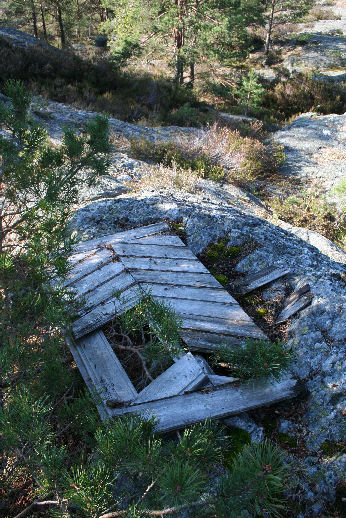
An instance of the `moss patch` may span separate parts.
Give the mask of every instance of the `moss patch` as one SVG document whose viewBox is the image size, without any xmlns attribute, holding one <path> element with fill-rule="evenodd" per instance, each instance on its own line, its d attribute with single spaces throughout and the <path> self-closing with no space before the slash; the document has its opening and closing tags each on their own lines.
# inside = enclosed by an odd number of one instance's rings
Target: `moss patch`
<svg viewBox="0 0 346 518">
<path fill-rule="evenodd" d="M 214 276 L 218 282 L 224 286 L 228 284 L 229 282 L 229 278 L 222 274 L 215 274 Z"/>
<path fill-rule="evenodd" d="M 265 307 L 260 307 L 255 310 L 257 315 L 260 317 L 264 316 L 268 313 L 268 309 Z"/>
<path fill-rule="evenodd" d="M 227 428 L 227 433 L 229 444 L 224 454 L 224 457 L 226 466 L 230 468 L 236 456 L 243 450 L 244 446 L 251 443 L 251 435 L 246 431 L 242 429 L 235 427 L 231 426 Z"/>
<path fill-rule="evenodd" d="M 279 432 L 278 434 L 278 438 L 279 442 L 284 444 L 284 446 L 293 447 L 291 448 L 296 448 L 298 445 L 297 439 L 296 439 L 288 434 Z"/>
<path fill-rule="evenodd" d="M 346 446 L 344 442 L 325 441 L 321 444 L 320 449 L 324 456 L 332 457 L 338 454 L 345 453 L 346 451 Z"/>
</svg>

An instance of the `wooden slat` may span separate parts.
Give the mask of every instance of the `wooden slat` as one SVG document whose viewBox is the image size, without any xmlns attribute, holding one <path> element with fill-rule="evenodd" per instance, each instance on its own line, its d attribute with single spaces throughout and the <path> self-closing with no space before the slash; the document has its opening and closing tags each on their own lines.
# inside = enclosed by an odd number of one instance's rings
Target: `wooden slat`
<svg viewBox="0 0 346 518">
<path fill-rule="evenodd" d="M 192 315 L 181 317 L 182 325 L 182 330 L 188 330 L 212 333 L 224 335 L 229 335 L 237 337 L 243 337 L 267 339 L 266 335 L 252 322 L 245 322 L 241 321 L 232 323 L 223 319 L 203 317 L 202 316 L 193 318 Z"/>
<path fill-rule="evenodd" d="M 137 243 L 133 242 L 134 243 L 111 243 L 113 249 L 118 257 L 137 257 L 154 258 L 185 259 L 196 260 L 196 258 L 192 252 L 188 248 L 184 247 L 169 246 L 149 245 Z"/>
<path fill-rule="evenodd" d="M 224 289 L 220 283 L 209 273 L 191 273 L 183 271 L 172 272 L 170 271 L 140 270 L 132 269 L 131 273 L 139 282 L 143 282 L 179 286 L 191 286 L 201 288 L 205 287 L 210 288 Z"/>
<path fill-rule="evenodd" d="M 81 311 L 81 314 L 84 314 L 92 309 L 92 308 L 102 304 L 112 298 L 118 293 L 121 293 L 136 285 L 136 281 L 134 279 L 130 274 L 123 271 L 118 275 L 107 282 L 103 284 L 97 288 L 85 294 L 83 298 L 85 302 Z"/>
<path fill-rule="evenodd" d="M 191 351 L 213 352 L 219 348 L 221 344 L 224 344 L 233 347 L 240 347 L 244 342 L 244 338 L 239 338 L 235 336 L 223 335 L 219 333 L 218 334 L 210 333 L 206 333 L 195 331 L 182 330 L 181 337 Z"/>
<path fill-rule="evenodd" d="M 132 404 L 137 404 L 177 395 L 189 391 L 195 390 L 208 381 L 208 376 L 204 371 L 199 363 L 191 353 L 187 353 L 178 360 L 163 373 L 159 376 L 140 392 Z"/>
<path fill-rule="evenodd" d="M 89 291 L 94 289 L 118 275 L 125 270 L 123 264 L 119 262 L 113 262 L 113 261 L 100 268 L 76 282 L 72 286 L 73 289 L 80 298 Z"/>
<path fill-rule="evenodd" d="M 309 305 L 312 299 L 312 295 L 310 291 L 310 287 L 308 284 L 297 290 L 290 296 L 286 300 L 284 304 L 284 308 L 279 315 L 275 323 L 277 324 L 285 321 L 292 316 Z"/>
<path fill-rule="evenodd" d="M 234 324 L 238 321 L 253 324 L 251 319 L 239 305 L 233 304 L 192 300 L 176 299 L 168 297 L 167 298 L 159 296 L 153 295 L 154 298 L 163 302 L 172 307 L 177 314 L 185 318 L 186 316 L 207 317 L 211 319 L 216 318 L 224 321 L 225 325 L 229 323 Z"/>
<path fill-rule="evenodd" d="M 68 257 L 68 261 L 69 265 L 73 267 L 75 265 L 80 262 L 85 260 L 87 257 L 91 256 L 96 253 L 99 249 L 96 248 L 96 249 L 85 251 L 79 252 L 75 254 L 73 254 Z"/>
<path fill-rule="evenodd" d="M 73 339 L 66 335 L 65 338 L 66 342 L 74 358 L 76 364 L 89 390 L 93 394 L 95 394 L 96 390 L 93 383 L 92 379 L 89 374 L 87 369 L 76 345 Z M 100 397 L 97 397 L 95 403 L 101 418 L 103 420 L 107 419 L 109 416 L 108 410 Z"/>
<path fill-rule="evenodd" d="M 239 387 L 228 386 L 205 392 L 201 391 L 176 396 L 120 409 L 113 409 L 112 415 L 116 416 L 128 413 L 137 413 L 145 417 L 155 416 L 157 420 L 156 431 L 165 432 L 187 426 L 206 419 L 223 418 L 227 416 L 234 415 L 265 405 L 272 404 L 293 397 L 297 394 L 297 381 L 289 379 L 284 381 L 271 383 L 267 381 L 256 382 L 243 385 Z"/>
<path fill-rule="evenodd" d="M 104 325 L 112 320 L 116 315 L 124 312 L 135 305 L 142 295 L 142 291 L 136 286 L 134 286 L 125 291 L 120 300 L 116 297 L 113 298 L 104 304 L 98 306 L 78 319 L 73 323 L 72 328 L 75 338 L 79 338 Z"/>
<path fill-rule="evenodd" d="M 254 274 L 249 275 L 241 280 L 239 284 L 234 286 L 235 290 L 239 293 L 244 294 L 248 293 L 254 290 L 288 274 L 291 270 L 281 268 L 267 267 Z"/>
<path fill-rule="evenodd" d="M 79 243 L 74 248 L 75 253 L 94 249 L 106 244 L 110 244 L 111 245 L 119 241 L 135 238 L 139 237 L 138 238 L 156 234 L 169 230 L 169 226 L 164 222 L 158 223 L 126 231 L 113 234 L 106 235 L 102 237 Z"/>
<path fill-rule="evenodd" d="M 72 284 L 83 277 L 91 273 L 105 265 L 111 261 L 114 254 L 110 250 L 106 249 L 100 249 L 95 253 L 85 258 L 85 260 L 76 264 L 67 275 L 66 279 L 63 283 L 64 286 L 68 286 Z"/>
<path fill-rule="evenodd" d="M 134 243 L 132 242 L 144 244 L 151 245 L 167 246 L 165 245 L 180 247 L 186 247 L 182 240 L 177 236 L 173 235 L 152 235 L 154 236 L 149 236 L 138 238 L 133 238 L 126 241 L 121 241 L 124 243 Z"/>
<path fill-rule="evenodd" d="M 149 258 L 135 257 L 122 257 L 121 260 L 126 267 L 130 269 L 134 269 L 146 271 L 150 270 L 164 272 L 179 272 L 202 273 L 206 273 L 210 274 L 204 265 L 196 259 L 192 260 L 182 259 Z"/>
<path fill-rule="evenodd" d="M 128 403 L 137 397 L 137 393 L 121 364 L 113 351 L 102 331 L 97 331 L 82 338 L 72 345 L 71 351 L 74 355 L 75 360 L 88 386 L 91 384 L 92 392 L 96 391 L 103 404 L 103 414 L 108 414 L 107 400 L 117 401 L 120 403 Z"/>
<path fill-rule="evenodd" d="M 144 290 L 149 291 L 153 296 L 171 298 L 211 302 L 217 302 L 225 304 L 235 305 L 239 306 L 236 300 L 228 294 L 227 290 L 215 288 L 205 288 L 182 286 L 177 286 L 158 284 L 142 283 L 141 285 Z"/>
</svg>

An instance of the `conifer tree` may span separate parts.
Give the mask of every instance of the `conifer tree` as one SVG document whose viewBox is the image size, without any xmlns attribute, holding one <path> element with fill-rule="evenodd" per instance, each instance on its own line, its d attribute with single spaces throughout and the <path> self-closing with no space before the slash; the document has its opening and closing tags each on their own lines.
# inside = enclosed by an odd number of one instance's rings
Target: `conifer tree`
<svg viewBox="0 0 346 518">
<path fill-rule="evenodd" d="M 315 0 L 266 0 L 266 17 L 265 15 L 266 24 L 265 55 L 268 56 L 271 44 L 273 31 L 277 26 L 281 24 L 297 22 L 313 7 Z"/>
</svg>

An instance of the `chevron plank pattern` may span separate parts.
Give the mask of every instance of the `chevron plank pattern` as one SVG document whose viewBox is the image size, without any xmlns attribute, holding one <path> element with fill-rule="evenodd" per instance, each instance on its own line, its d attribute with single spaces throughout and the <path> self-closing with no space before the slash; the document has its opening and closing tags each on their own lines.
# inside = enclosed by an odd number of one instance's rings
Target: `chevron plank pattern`
<svg viewBox="0 0 346 518">
<path fill-rule="evenodd" d="M 79 244 L 70 260 L 72 268 L 65 284 L 73 289 L 77 297 L 84 300 L 83 310 L 73 327 L 75 337 L 80 338 L 109 322 L 116 315 L 132 307 L 145 292 L 150 292 L 153 297 L 171 306 L 182 321 L 182 338 L 191 349 L 211 350 L 222 341 L 236 345 L 245 337 L 266 339 L 264 334 L 244 311 L 177 236 L 168 234 L 169 228 L 166 223 L 158 223 Z"/>
</svg>

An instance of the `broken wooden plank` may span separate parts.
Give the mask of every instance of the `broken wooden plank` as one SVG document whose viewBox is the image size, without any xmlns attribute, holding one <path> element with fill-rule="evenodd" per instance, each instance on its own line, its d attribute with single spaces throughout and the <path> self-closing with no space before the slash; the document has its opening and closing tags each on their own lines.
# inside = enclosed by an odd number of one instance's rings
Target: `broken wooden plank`
<svg viewBox="0 0 346 518">
<path fill-rule="evenodd" d="M 191 330 L 224 335 L 229 335 L 237 337 L 243 337 L 267 339 L 266 335 L 251 321 L 228 321 L 224 319 L 219 319 L 215 317 L 211 318 L 201 316 L 197 317 L 193 317 L 192 315 L 186 316 L 180 315 L 182 324 L 181 326 L 183 330 Z"/>
<path fill-rule="evenodd" d="M 141 283 L 142 288 L 152 294 L 152 296 L 159 297 L 172 298 L 190 300 L 203 301 L 210 302 L 210 301 L 239 306 L 237 302 L 226 290 L 217 288 L 210 288 L 182 286 L 176 286 L 161 284 Z"/>
<path fill-rule="evenodd" d="M 124 292 L 124 293 L 120 298 L 116 297 L 113 298 L 104 304 L 98 306 L 78 319 L 72 324 L 72 328 L 75 338 L 79 338 L 101 327 L 112 320 L 118 315 L 133 307 L 140 299 L 143 293 L 138 286 L 133 286 Z"/>
<path fill-rule="evenodd" d="M 189 353 L 179 358 L 175 363 L 159 376 L 140 392 L 132 404 L 137 404 L 177 395 L 189 391 L 195 390 L 208 381 L 208 375 L 205 373 L 200 364 L 191 353 Z"/>
<path fill-rule="evenodd" d="M 95 271 L 110 262 L 111 262 L 114 255 L 112 251 L 104 248 L 97 251 L 91 255 L 85 257 L 85 258 L 82 262 L 78 262 L 68 273 L 65 280 L 62 285 L 64 286 L 68 286 L 72 284 L 87 275 Z"/>
<path fill-rule="evenodd" d="M 292 316 L 309 305 L 312 299 L 312 295 L 310 291 L 310 286 L 307 284 L 302 287 L 293 293 L 285 300 L 283 308 L 275 322 L 277 324 L 281 323 L 287 320 Z"/>
<path fill-rule="evenodd" d="M 102 237 L 86 241 L 79 243 L 74 247 L 74 252 L 77 253 L 78 252 L 91 250 L 107 244 L 113 245 L 112 244 L 125 239 L 130 239 L 143 237 L 160 233 L 169 230 L 169 226 L 164 222 L 154 224 L 125 231 L 111 234 L 103 236 Z"/>
<path fill-rule="evenodd" d="M 184 271 L 179 271 L 175 272 L 162 270 L 142 270 L 132 269 L 131 272 L 134 277 L 140 282 L 145 282 L 153 284 L 160 284 L 178 286 L 188 286 L 202 288 L 214 288 L 224 290 L 221 284 L 209 273 L 204 272 L 202 273 L 192 273 Z"/>
<path fill-rule="evenodd" d="M 103 413 L 108 415 L 107 406 L 107 401 L 117 401 L 119 404 L 124 403 L 128 403 L 137 397 L 137 393 L 121 364 L 116 356 L 102 331 L 96 331 L 82 338 L 75 343 L 70 341 L 69 345 L 74 356 L 76 363 L 82 374 L 88 386 L 92 388 L 92 392 L 96 392 L 103 405 Z"/>
<path fill-rule="evenodd" d="M 185 259 L 196 260 L 196 258 L 192 252 L 186 247 L 151 245 L 142 244 L 139 242 L 134 242 L 130 243 L 110 243 L 115 253 L 120 257 L 124 256 L 127 257 L 135 257 L 173 259 Z"/>
<path fill-rule="evenodd" d="M 280 268 L 272 267 L 268 267 L 261 270 L 255 274 L 251 274 L 247 276 L 238 283 L 235 283 L 234 288 L 237 293 L 244 294 L 248 293 L 275 280 L 284 276 L 288 274 L 291 270 Z"/>
<path fill-rule="evenodd" d="M 210 385 L 215 387 L 220 386 L 221 386 L 237 382 L 239 382 L 239 378 L 237 378 L 226 376 L 222 376 L 214 374 L 212 374 L 208 376 L 210 383 Z"/>
<path fill-rule="evenodd" d="M 218 333 L 216 334 L 211 332 L 205 333 L 197 331 L 189 330 L 183 330 L 181 333 L 181 337 L 191 351 L 212 352 L 219 349 L 220 345 L 224 344 L 233 347 L 240 347 L 244 342 L 244 338 L 240 338 L 235 336 L 225 335 Z"/>
<path fill-rule="evenodd" d="M 145 419 L 154 416 L 157 420 L 156 431 L 166 432 L 188 426 L 207 419 L 223 418 L 227 416 L 234 415 L 262 406 L 272 404 L 296 396 L 298 392 L 297 380 L 287 379 L 280 382 L 259 381 L 245 384 L 238 387 L 229 386 L 203 391 L 185 394 L 120 409 L 112 409 L 112 416 L 117 416 L 129 413 L 136 413 L 142 415 Z"/>
<path fill-rule="evenodd" d="M 94 289 L 115 277 L 125 270 L 125 268 L 122 263 L 112 261 L 108 263 L 90 274 L 85 276 L 81 279 L 75 282 L 72 287 L 78 297 L 82 297 L 88 292 Z"/>
<path fill-rule="evenodd" d="M 144 258 L 140 257 L 122 257 L 121 260 L 128 269 L 133 269 L 146 271 L 150 270 L 162 272 L 164 274 L 167 272 L 179 272 L 202 273 L 210 274 L 206 267 L 199 261 L 195 258 L 191 259 L 178 259 L 154 258 L 148 257 Z"/>
</svg>

